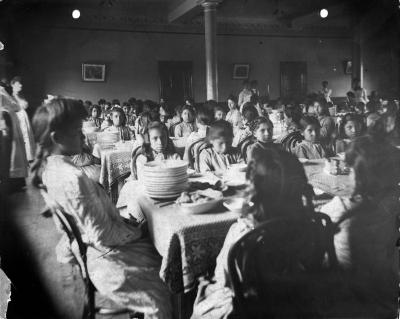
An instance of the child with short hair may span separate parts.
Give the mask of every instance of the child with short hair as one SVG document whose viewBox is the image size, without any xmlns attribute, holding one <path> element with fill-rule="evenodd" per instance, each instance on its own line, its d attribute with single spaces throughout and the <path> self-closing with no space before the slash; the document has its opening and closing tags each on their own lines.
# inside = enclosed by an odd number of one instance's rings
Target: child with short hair
<svg viewBox="0 0 400 319">
<path fill-rule="evenodd" d="M 99 105 L 92 105 L 90 108 L 90 114 L 89 121 L 92 122 L 93 122 L 97 129 L 100 129 L 101 127 L 102 122 L 101 115 L 101 109 Z"/>
<path fill-rule="evenodd" d="M 220 120 L 211 125 L 207 134 L 207 139 L 211 147 L 205 149 L 200 153 L 199 160 L 200 172 L 212 171 L 213 172 L 222 173 L 228 169 L 230 165 L 240 162 L 242 159 L 240 153 L 234 148 L 232 148 L 233 133 L 232 126 L 228 122 Z"/>
<path fill-rule="evenodd" d="M 126 125 L 126 118 L 125 114 L 121 108 L 114 108 L 111 113 L 112 115 L 112 121 L 113 125 L 111 127 L 107 127 L 104 131 L 105 132 L 117 132 L 120 134 L 121 140 L 125 141 L 126 140 L 130 140 L 134 139 L 134 135 L 132 131 Z"/>
<path fill-rule="evenodd" d="M 327 154 L 325 150 L 322 146 L 319 141 L 320 133 L 320 124 L 317 118 L 310 116 L 305 116 L 300 120 L 301 129 L 304 140 L 296 146 L 294 150 L 294 154 L 299 158 L 310 159 L 320 159 L 325 158 Z"/>
<path fill-rule="evenodd" d="M 215 121 L 221 120 L 225 120 L 226 116 L 226 112 L 224 108 L 222 106 L 218 105 L 214 107 L 214 117 Z"/>
<path fill-rule="evenodd" d="M 257 110 L 252 103 L 248 102 L 243 105 L 242 118 L 242 122 L 243 126 L 237 131 L 234 137 L 232 145 L 236 147 L 244 140 L 249 137 L 253 135 L 249 127 L 250 123 L 256 119 L 259 115 Z"/>
<path fill-rule="evenodd" d="M 195 116 L 193 108 L 190 106 L 185 105 L 182 109 L 181 114 L 182 122 L 176 125 L 175 127 L 174 136 L 176 137 L 180 137 L 187 138 L 191 133 L 196 131 L 197 130 L 196 125 L 194 121 L 195 120 Z"/>
</svg>

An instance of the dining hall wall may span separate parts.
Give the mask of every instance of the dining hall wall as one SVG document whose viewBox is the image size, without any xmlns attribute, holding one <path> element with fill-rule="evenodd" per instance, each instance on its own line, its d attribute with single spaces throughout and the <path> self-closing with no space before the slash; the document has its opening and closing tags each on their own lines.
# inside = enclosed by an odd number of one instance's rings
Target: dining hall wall
<svg viewBox="0 0 400 319">
<path fill-rule="evenodd" d="M 19 38 L 18 60 L 21 63 L 17 71 L 25 78 L 25 88 L 27 96 L 37 103 L 43 98 L 44 94 L 57 94 L 95 101 L 101 98 L 111 99 L 117 98 L 123 101 L 132 96 L 137 98 L 159 100 L 159 90 L 157 60 L 189 60 L 193 62 L 193 75 L 194 97 L 196 101 L 204 101 L 206 97 L 204 35 L 198 34 L 189 34 L 145 33 L 80 29 L 32 27 L 23 31 Z M 232 80 L 233 63 L 250 63 L 250 78 L 258 80 L 260 92 L 264 94 L 269 83 L 271 97 L 275 99 L 280 95 L 280 74 L 279 66 L 281 61 L 306 61 L 308 68 L 308 92 L 319 91 L 321 80 L 328 80 L 335 96 L 343 96 L 350 89 L 350 76 L 344 74 L 341 62 L 351 58 L 351 43 L 349 39 L 337 38 L 328 39 L 254 36 L 218 36 L 219 85 L 219 101 L 223 100 L 231 93 L 238 94 L 241 88 L 242 80 Z M 104 83 L 82 82 L 81 77 L 81 66 L 82 62 L 98 62 L 107 64 L 106 79 Z"/>
</svg>

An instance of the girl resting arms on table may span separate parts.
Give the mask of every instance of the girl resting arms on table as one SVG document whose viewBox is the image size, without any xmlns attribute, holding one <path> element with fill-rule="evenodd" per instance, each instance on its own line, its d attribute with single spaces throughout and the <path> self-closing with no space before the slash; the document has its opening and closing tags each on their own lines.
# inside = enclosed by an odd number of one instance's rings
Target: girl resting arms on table
<svg viewBox="0 0 400 319">
<path fill-rule="evenodd" d="M 199 164 L 201 172 L 211 171 L 219 174 L 224 172 L 228 169 L 230 165 L 240 162 L 242 159 L 239 151 L 232 147 L 233 133 L 232 125 L 225 121 L 220 120 L 212 124 L 207 134 L 207 139 L 211 146 L 211 147 L 204 149 L 199 156 Z"/>
<path fill-rule="evenodd" d="M 71 162 L 70 156 L 81 153 L 83 144 L 82 123 L 85 113 L 84 107 L 75 100 L 58 98 L 38 108 L 33 119 L 35 138 L 38 144 L 37 158 L 32 168 L 34 174 L 33 183 L 38 187 L 46 189 L 50 197 L 61 206 L 66 213 L 74 217 L 81 233 L 83 240 L 88 247 L 87 252 L 87 263 L 91 281 L 100 293 L 122 306 L 145 314 L 145 318 L 171 318 L 171 311 L 170 294 L 166 286 L 159 277 L 159 272 L 161 260 L 149 239 L 142 236 L 141 230 L 122 218 L 109 197 L 102 188 L 89 178 Z"/>
<path fill-rule="evenodd" d="M 275 148 L 264 149 L 256 148 L 252 155 L 252 159 L 248 165 L 246 176 L 249 186 L 250 201 L 254 204 L 245 211 L 242 211 L 242 217 L 231 226 L 217 260 L 214 275 L 214 283 L 208 285 L 204 291 L 204 299 L 200 302 L 195 304 L 192 319 L 210 319 L 223 318 L 232 311 L 232 293 L 229 288 L 228 257 L 229 250 L 240 238 L 253 229 L 260 223 L 275 217 L 297 218 L 313 212 L 312 199 L 313 191 L 307 180 L 303 167 L 294 155 Z M 306 200 L 304 205 L 303 196 Z"/>
</svg>

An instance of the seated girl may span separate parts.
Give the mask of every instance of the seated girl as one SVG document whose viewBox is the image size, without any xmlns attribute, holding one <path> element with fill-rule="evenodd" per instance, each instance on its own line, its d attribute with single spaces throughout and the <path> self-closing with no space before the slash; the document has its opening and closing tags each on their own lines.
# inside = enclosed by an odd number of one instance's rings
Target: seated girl
<svg viewBox="0 0 400 319">
<path fill-rule="evenodd" d="M 224 108 L 222 106 L 218 105 L 217 104 L 214 108 L 214 117 L 215 121 L 221 120 L 225 120 L 226 116 L 226 112 Z"/>
<path fill-rule="evenodd" d="M 98 129 L 101 129 L 102 120 L 101 117 L 101 108 L 97 105 L 92 105 L 90 109 L 90 116 L 89 121 L 94 123 L 95 125 Z"/>
<path fill-rule="evenodd" d="M 134 134 L 126 125 L 126 116 L 122 108 L 114 108 L 112 112 L 112 120 L 113 124 L 112 126 L 105 129 L 104 132 L 117 132 L 120 134 L 121 140 L 130 140 L 134 139 Z"/>
<path fill-rule="evenodd" d="M 195 116 L 193 108 L 190 106 L 184 106 L 182 109 L 181 114 L 182 122 L 180 123 L 175 126 L 174 136 L 176 137 L 180 137 L 187 138 L 191 133 L 196 131 L 197 130 L 196 125 L 194 121 L 195 120 Z"/>
<path fill-rule="evenodd" d="M 104 114 L 104 120 L 102 121 L 101 128 L 102 131 L 110 127 L 112 127 L 113 123 L 111 119 L 112 115 L 111 111 L 105 111 Z"/>
<path fill-rule="evenodd" d="M 38 108 L 33 119 L 35 138 L 38 144 L 37 158 L 32 168 L 34 185 L 46 190 L 50 198 L 63 208 L 66 213 L 73 216 L 82 235 L 82 239 L 87 246 L 87 263 L 90 279 L 100 293 L 125 308 L 144 313 L 146 318 L 172 318 L 169 290 L 159 277 L 159 273 L 161 260 L 150 240 L 142 235 L 141 230 L 128 221 L 122 218 L 106 193 L 98 184 L 91 180 L 76 167 L 70 160 L 70 156 L 81 153 L 83 144 L 82 123 L 85 113 L 82 105 L 73 100 L 57 98 L 49 103 Z"/>
<path fill-rule="evenodd" d="M 255 120 L 258 116 L 258 112 L 257 110 L 252 103 L 248 102 L 246 102 L 243 106 L 242 117 L 242 121 L 243 125 L 236 133 L 234 137 L 232 145 L 236 147 L 244 140 L 249 137 L 252 136 L 252 133 L 249 126 L 251 122 Z"/>
<path fill-rule="evenodd" d="M 273 123 L 267 118 L 263 117 L 259 117 L 251 123 L 250 128 L 255 139 L 255 143 L 249 146 L 247 150 L 247 162 L 251 161 L 252 153 L 258 149 L 262 149 L 266 150 L 270 148 L 279 148 L 279 144 L 275 144 L 272 139 L 273 135 Z"/>
<path fill-rule="evenodd" d="M 222 248 L 217 258 L 213 281 L 213 283 L 208 285 L 204 291 L 203 302 L 194 305 L 192 319 L 205 318 L 205 308 L 209 310 L 206 318 L 214 318 L 214 314 L 220 313 L 215 318 L 226 318 L 221 314 L 228 314 L 232 309 L 232 293 L 229 288 L 228 255 L 231 248 L 239 239 L 252 230 L 260 223 L 273 218 L 296 218 L 307 215 L 313 211 L 312 202 L 313 191 L 307 180 L 303 167 L 292 154 L 273 148 L 265 150 L 260 148 L 255 150 L 251 161 L 248 165 L 246 175 L 249 185 L 248 191 L 249 195 L 249 200 L 253 205 L 242 210 L 242 216 L 230 227 Z M 209 307 L 202 307 L 207 302 Z"/>
<path fill-rule="evenodd" d="M 314 104 L 316 107 L 316 111 L 321 128 L 320 131 L 320 142 L 324 145 L 328 147 L 332 145 L 333 140 L 336 136 L 336 127 L 335 120 L 330 116 L 329 109 L 327 103 L 322 103 L 318 101 L 315 101 Z"/>
<path fill-rule="evenodd" d="M 136 163 L 136 174 L 139 179 L 143 168 L 144 164 L 150 161 L 158 161 L 168 159 L 173 159 L 177 160 L 181 157 L 175 152 L 175 148 L 172 142 L 169 138 L 168 134 L 168 130 L 165 125 L 159 122 L 152 122 L 148 127 L 148 135 L 149 143 L 144 143 L 140 152 L 140 155 L 137 156 Z"/>
<path fill-rule="evenodd" d="M 358 115 L 354 114 L 347 114 L 343 119 L 340 125 L 339 130 L 338 140 L 336 142 L 336 153 L 341 153 L 345 152 L 350 143 L 356 138 L 363 134 L 364 128 L 364 122 L 362 117 Z"/>
<path fill-rule="evenodd" d="M 345 160 L 351 171 L 352 186 L 353 192 L 349 197 L 336 197 L 330 202 L 321 208 L 321 212 L 328 214 L 336 225 L 337 231 L 334 237 L 334 244 L 339 265 L 348 272 L 347 283 L 349 294 L 348 298 L 353 306 L 354 318 L 395 318 L 397 313 L 399 255 L 396 243 L 399 237 L 398 220 L 400 209 L 399 199 L 400 194 L 398 184 L 400 180 L 399 151 L 383 139 L 369 136 L 356 138 L 346 151 Z"/>
<path fill-rule="evenodd" d="M 296 146 L 294 150 L 294 154 L 299 158 L 310 159 L 321 159 L 326 157 L 326 152 L 322 145 L 321 145 L 319 141 L 320 133 L 320 124 L 317 118 L 310 116 L 304 116 L 300 122 L 301 126 L 302 133 L 304 140 Z"/>
<path fill-rule="evenodd" d="M 207 135 L 207 139 L 211 146 L 211 147 L 204 149 L 199 156 L 199 163 L 200 171 L 203 172 L 210 171 L 218 173 L 223 173 L 228 169 L 230 165 L 240 162 L 242 159 L 240 153 L 232 147 L 233 132 L 231 124 L 225 121 L 217 121 L 211 125 Z"/>
</svg>

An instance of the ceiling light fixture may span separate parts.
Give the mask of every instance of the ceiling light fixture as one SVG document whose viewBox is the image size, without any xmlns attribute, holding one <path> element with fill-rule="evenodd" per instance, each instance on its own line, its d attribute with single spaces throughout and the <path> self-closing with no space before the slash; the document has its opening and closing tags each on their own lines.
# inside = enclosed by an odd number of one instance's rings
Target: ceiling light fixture
<svg viewBox="0 0 400 319">
<path fill-rule="evenodd" d="M 328 17 L 328 10 L 326 9 L 321 9 L 320 12 L 320 16 L 321 18 L 325 18 Z"/>
<path fill-rule="evenodd" d="M 0 41 L 0 51 L 4 50 L 5 46 L 4 46 L 3 42 Z"/>
<path fill-rule="evenodd" d="M 80 15 L 80 11 L 76 9 L 72 11 L 72 15 L 73 19 L 79 19 Z"/>
</svg>

